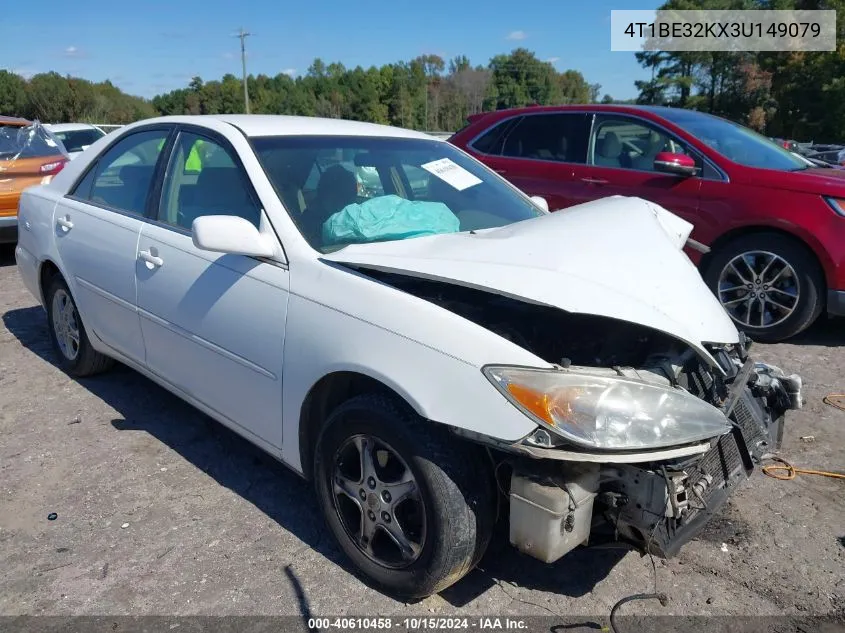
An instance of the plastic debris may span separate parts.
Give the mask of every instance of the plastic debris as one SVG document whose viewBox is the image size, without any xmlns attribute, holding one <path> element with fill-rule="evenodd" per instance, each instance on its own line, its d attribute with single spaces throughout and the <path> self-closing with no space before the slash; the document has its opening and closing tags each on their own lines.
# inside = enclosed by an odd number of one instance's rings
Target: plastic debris
<svg viewBox="0 0 845 633">
<path fill-rule="evenodd" d="M 124 523 L 121 525 L 121 529 L 125 529 L 129 527 L 129 523 Z"/>
<path fill-rule="evenodd" d="M 728 552 L 728 548 L 727 543 L 722 543 L 720 548 L 722 552 L 726 553 Z"/>
<path fill-rule="evenodd" d="M 815 437 L 812 435 L 808 435 L 806 436 L 802 436 L 801 435 L 800 440 L 806 443 L 810 443 L 815 441 Z"/>
<path fill-rule="evenodd" d="M 49 521 L 53 521 L 57 519 L 58 516 L 57 513 L 53 512 L 49 514 L 48 514 L 47 518 Z"/>
</svg>

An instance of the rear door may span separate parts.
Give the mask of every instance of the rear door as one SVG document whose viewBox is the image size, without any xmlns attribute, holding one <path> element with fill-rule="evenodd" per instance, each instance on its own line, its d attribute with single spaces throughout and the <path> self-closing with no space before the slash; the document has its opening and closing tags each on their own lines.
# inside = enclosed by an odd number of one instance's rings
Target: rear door
<svg viewBox="0 0 845 633">
<path fill-rule="evenodd" d="M 130 133 L 118 141 L 91 165 L 84 176 L 56 206 L 54 217 L 57 249 L 78 307 L 87 327 L 106 344 L 130 359 L 140 363 L 144 362 L 144 347 L 136 303 L 135 263 L 138 239 L 146 210 L 151 201 L 151 187 L 173 126 L 161 126 Z"/>
<path fill-rule="evenodd" d="M 667 131 L 641 119 L 615 114 L 597 114 L 590 137 L 588 164 L 577 173 L 577 191 L 578 203 L 614 195 L 635 196 L 657 203 L 693 223 L 697 217 L 702 173 L 710 168 L 700 155 Z M 654 158 L 661 150 L 687 154 L 693 157 L 699 169 L 698 176 L 682 176 L 660 172 L 654 169 Z"/>
<path fill-rule="evenodd" d="M 524 192 L 546 198 L 551 210 L 561 209 L 577 203 L 579 185 L 574 179 L 576 167 L 584 165 L 587 154 L 590 120 L 590 114 L 581 112 L 554 112 L 529 114 L 505 121 L 470 143 L 470 147 L 479 154 L 482 160 Z"/>
</svg>

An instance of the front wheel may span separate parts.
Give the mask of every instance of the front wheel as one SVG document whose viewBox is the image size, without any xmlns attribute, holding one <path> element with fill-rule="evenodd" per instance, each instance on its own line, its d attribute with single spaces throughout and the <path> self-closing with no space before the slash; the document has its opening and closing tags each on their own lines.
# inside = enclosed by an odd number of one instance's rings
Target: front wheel
<svg viewBox="0 0 845 633">
<path fill-rule="evenodd" d="M 771 233 L 760 233 L 743 236 L 726 244 L 715 252 L 704 274 L 704 279 L 738 327 L 750 335 L 752 339 L 764 342 L 777 342 L 785 340 L 808 328 L 820 315 L 824 306 L 824 279 L 821 269 L 810 251 L 789 237 Z"/>
<path fill-rule="evenodd" d="M 479 560 L 489 541 L 493 523 L 495 497 L 489 470 L 475 446 L 464 443 L 410 412 L 395 399 L 381 395 L 362 395 L 347 401 L 331 414 L 322 431 L 316 448 L 314 474 L 319 501 L 329 527 L 349 559 L 368 580 L 387 593 L 406 599 L 422 598 L 441 591 L 463 577 Z"/>
</svg>

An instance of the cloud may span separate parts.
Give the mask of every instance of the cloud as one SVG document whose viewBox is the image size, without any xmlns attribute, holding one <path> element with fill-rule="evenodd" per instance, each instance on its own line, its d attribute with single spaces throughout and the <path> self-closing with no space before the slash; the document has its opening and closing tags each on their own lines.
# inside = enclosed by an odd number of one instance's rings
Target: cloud
<svg viewBox="0 0 845 633">
<path fill-rule="evenodd" d="M 509 40 L 513 40 L 520 41 L 526 39 L 527 35 L 524 31 L 520 30 L 516 30 L 508 34 L 505 39 Z"/>
<path fill-rule="evenodd" d="M 292 76 L 296 75 L 297 71 L 297 69 L 293 68 L 282 69 L 282 74 L 286 74 L 287 75 Z"/>
<path fill-rule="evenodd" d="M 75 46 L 71 45 L 66 48 L 64 52 L 64 57 L 82 57 L 82 52 Z"/>
<path fill-rule="evenodd" d="M 12 73 L 20 76 L 27 80 L 29 80 L 33 75 L 38 74 L 38 71 L 27 68 L 14 68 L 10 70 Z"/>
<path fill-rule="evenodd" d="M 560 59 L 560 57 L 550 57 L 545 60 L 545 62 L 553 64 L 559 61 Z"/>
</svg>

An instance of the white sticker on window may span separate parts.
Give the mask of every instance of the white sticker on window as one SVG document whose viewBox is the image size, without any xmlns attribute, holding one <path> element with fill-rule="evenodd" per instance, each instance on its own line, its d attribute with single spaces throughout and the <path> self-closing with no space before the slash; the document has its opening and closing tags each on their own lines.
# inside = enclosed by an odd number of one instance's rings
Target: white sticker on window
<svg viewBox="0 0 845 633">
<path fill-rule="evenodd" d="M 481 183 L 483 181 L 448 158 L 444 158 L 421 165 L 421 168 L 436 176 L 459 191 L 460 191 Z"/>
<path fill-rule="evenodd" d="M 57 145 L 55 141 L 48 137 L 47 137 L 44 139 L 47 145 L 51 147 L 57 147 Z"/>
</svg>

